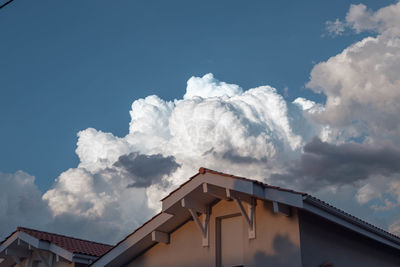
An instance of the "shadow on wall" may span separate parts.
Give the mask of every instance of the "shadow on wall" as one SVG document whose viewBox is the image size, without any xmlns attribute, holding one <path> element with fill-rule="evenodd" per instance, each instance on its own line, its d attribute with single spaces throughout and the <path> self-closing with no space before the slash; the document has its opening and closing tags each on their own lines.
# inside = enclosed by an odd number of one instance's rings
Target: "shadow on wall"
<svg viewBox="0 0 400 267">
<path fill-rule="evenodd" d="M 257 251 L 254 255 L 253 266 L 263 266 L 286 267 L 295 267 L 301 266 L 301 260 L 299 257 L 299 247 L 291 242 L 288 236 L 277 235 L 273 242 L 273 247 L 276 254 L 268 255 L 261 251 Z"/>
</svg>

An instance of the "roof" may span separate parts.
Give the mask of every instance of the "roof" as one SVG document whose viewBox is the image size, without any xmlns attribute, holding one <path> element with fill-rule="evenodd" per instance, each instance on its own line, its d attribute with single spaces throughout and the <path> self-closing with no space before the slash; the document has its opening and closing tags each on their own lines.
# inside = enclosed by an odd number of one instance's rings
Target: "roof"
<svg viewBox="0 0 400 267">
<path fill-rule="evenodd" d="M 113 246 L 86 240 L 76 238 L 42 231 L 27 228 L 23 227 L 18 227 L 16 231 L 21 231 L 30 235 L 40 240 L 49 242 L 58 246 L 72 253 L 94 256 L 98 257 L 101 256 L 110 250 Z"/>
<path fill-rule="evenodd" d="M 362 225 L 367 228 L 371 231 L 375 231 L 384 235 L 392 237 L 396 242 L 400 242 L 400 237 L 383 229 L 376 226 L 361 219 L 342 210 L 338 208 L 333 206 L 326 202 L 308 194 L 307 193 L 307 197 L 304 201 L 318 203 L 319 207 L 324 207 L 332 212 L 336 212 L 338 216 L 342 215 L 342 216 L 347 218 L 353 222 L 354 223 Z"/>
<path fill-rule="evenodd" d="M 366 222 L 323 201 L 306 193 L 270 185 L 259 181 L 224 173 L 201 167 L 198 173 L 193 176 L 161 200 L 162 202 L 162 211 L 156 215 L 123 239 L 112 249 L 94 262 L 92 266 L 116 266 L 117 257 L 122 258 L 122 254 L 136 255 L 155 244 L 155 241 L 150 238 L 153 231 L 172 232 L 168 229 L 175 229 L 187 221 L 188 219 L 178 218 L 177 207 L 181 207 L 180 200 L 198 189 L 203 184 L 210 184 L 217 187 L 224 187 L 242 194 L 291 206 L 310 212 L 340 225 L 358 233 L 400 250 L 400 238 L 397 236 Z M 128 257 L 125 255 L 125 259 L 119 260 L 119 265 Z M 208 199 L 208 203 L 213 202 Z"/>
<path fill-rule="evenodd" d="M 400 238 L 396 235 L 386 231 L 383 229 L 371 224 L 344 211 L 331 205 L 330 204 L 315 197 L 311 195 L 306 193 L 274 186 L 269 185 L 255 180 L 250 179 L 224 173 L 201 167 L 199 170 L 199 173 L 207 173 L 205 172 L 211 173 L 218 174 L 222 176 L 225 176 L 248 181 L 251 181 L 259 184 L 266 188 L 273 188 L 282 191 L 284 191 L 303 195 L 305 199 L 316 202 L 346 216 L 350 217 L 354 220 L 360 223 L 367 225 L 372 228 L 378 231 L 391 236 L 398 239 Z"/>
<path fill-rule="evenodd" d="M 105 244 L 52 233 L 37 230 L 23 227 L 19 227 L 0 243 L 0 257 L 3 261 L 0 261 L 0 267 L 5 266 L 10 266 L 15 263 L 15 256 L 28 257 L 34 252 L 42 250 L 50 252 L 64 260 L 69 262 L 80 263 L 87 265 L 110 250 L 113 246 Z"/>
<path fill-rule="evenodd" d="M 198 174 L 196 174 L 190 178 L 184 183 L 179 186 L 179 187 L 172 191 L 165 197 L 160 201 L 162 201 L 169 197 L 170 196 L 192 180 L 193 179 L 199 174 L 211 173 L 226 177 L 252 182 L 260 185 L 266 188 L 276 189 L 282 191 L 294 193 L 294 194 L 307 195 L 306 193 L 293 190 L 270 185 L 267 184 L 259 181 L 247 178 L 221 172 L 202 167 L 200 167 L 199 170 Z"/>
</svg>

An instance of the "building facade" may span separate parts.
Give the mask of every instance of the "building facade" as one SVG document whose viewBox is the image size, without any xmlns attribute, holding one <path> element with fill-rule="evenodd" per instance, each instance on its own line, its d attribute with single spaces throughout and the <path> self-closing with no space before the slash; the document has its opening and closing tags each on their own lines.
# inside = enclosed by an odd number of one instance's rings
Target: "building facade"
<svg viewBox="0 0 400 267">
<path fill-rule="evenodd" d="M 361 266 L 365 267 L 390 266 L 400 266 L 400 238 L 369 224 L 304 193 L 266 185 L 257 181 L 200 168 L 199 173 L 162 200 L 162 211 L 120 242 L 116 246 L 93 263 L 92 266 L 270 266 L 278 267 Z"/>
</svg>

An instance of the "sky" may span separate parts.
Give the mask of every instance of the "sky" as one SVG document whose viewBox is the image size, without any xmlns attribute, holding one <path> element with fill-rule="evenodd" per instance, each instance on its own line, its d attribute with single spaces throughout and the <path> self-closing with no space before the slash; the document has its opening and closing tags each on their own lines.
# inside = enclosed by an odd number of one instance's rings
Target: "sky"
<svg viewBox="0 0 400 267">
<path fill-rule="evenodd" d="M 135 229 L 159 210 L 159 199 L 195 173 L 201 166 L 311 193 L 351 213 L 394 233 L 400 233 L 400 118 L 400 79 L 400 4 L 396 1 L 140 1 L 117 1 L 89 0 L 85 1 L 15 0 L 0 11 L 0 207 L 0 237 L 5 237 L 19 225 L 54 231 L 110 243 L 114 243 Z"/>
</svg>

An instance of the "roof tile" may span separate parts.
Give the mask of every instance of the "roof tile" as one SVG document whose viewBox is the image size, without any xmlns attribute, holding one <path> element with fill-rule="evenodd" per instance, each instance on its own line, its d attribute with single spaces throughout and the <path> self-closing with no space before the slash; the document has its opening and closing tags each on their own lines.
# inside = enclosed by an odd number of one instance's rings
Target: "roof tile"
<svg viewBox="0 0 400 267">
<path fill-rule="evenodd" d="M 82 254 L 87 255 L 99 257 L 109 251 L 113 246 L 105 244 L 95 242 L 66 236 L 47 232 L 31 229 L 23 227 L 18 227 L 17 230 L 23 232 L 32 236 L 40 240 L 49 242 L 58 246 L 72 253 Z"/>
</svg>

